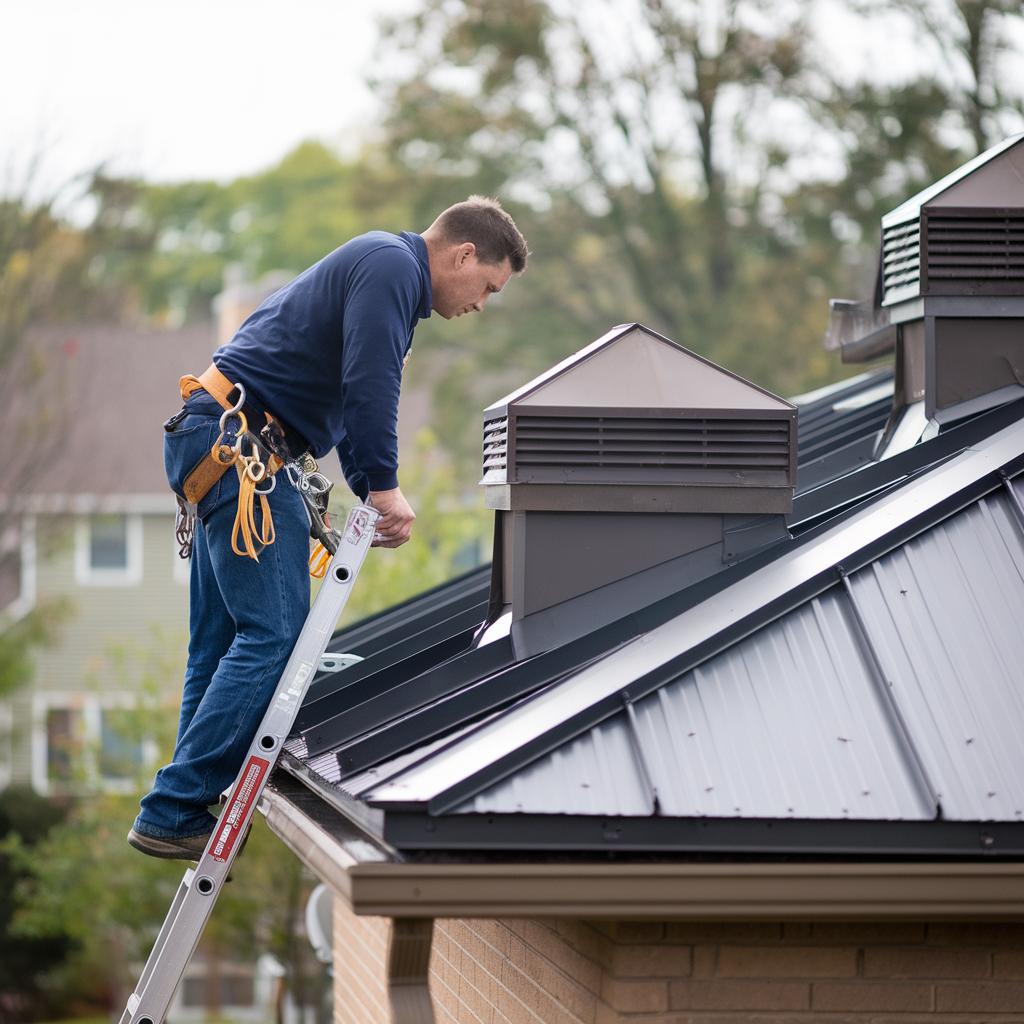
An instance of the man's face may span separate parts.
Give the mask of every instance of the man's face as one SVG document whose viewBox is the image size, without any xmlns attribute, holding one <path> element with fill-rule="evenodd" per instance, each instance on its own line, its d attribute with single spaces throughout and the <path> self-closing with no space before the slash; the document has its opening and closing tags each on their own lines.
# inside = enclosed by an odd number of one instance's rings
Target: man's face
<svg viewBox="0 0 1024 1024">
<path fill-rule="evenodd" d="M 434 311 L 447 320 L 465 313 L 482 310 L 491 294 L 500 291 L 511 277 L 511 266 L 506 258 L 501 264 L 491 265 L 481 263 L 476 256 L 475 247 L 471 242 L 447 249 L 438 259 L 439 266 L 435 268 L 431 260 L 431 273 Z"/>
</svg>

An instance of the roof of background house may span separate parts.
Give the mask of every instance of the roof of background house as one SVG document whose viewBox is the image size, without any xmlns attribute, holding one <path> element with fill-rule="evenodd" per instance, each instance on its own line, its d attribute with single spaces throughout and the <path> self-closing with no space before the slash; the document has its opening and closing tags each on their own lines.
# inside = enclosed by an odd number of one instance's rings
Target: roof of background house
<svg viewBox="0 0 1024 1024">
<path fill-rule="evenodd" d="M 516 662 L 508 636 L 467 650 L 486 609 L 490 570 L 482 568 L 337 634 L 329 648 L 363 655 L 365 662 L 314 681 L 277 774 L 277 796 L 314 822 L 349 821 L 374 861 L 542 857 L 547 850 L 582 858 L 614 851 L 641 856 L 967 857 L 1024 854 L 1024 766 L 1018 748 L 1024 728 L 1024 524 L 1023 487 L 1006 481 L 1024 467 L 1024 400 L 993 409 L 879 463 L 869 457 L 892 403 L 892 370 L 880 370 L 800 398 L 800 482 L 787 537 L 777 537 L 694 583 L 669 562 L 606 588 L 617 617 L 573 641 Z"/>
<path fill-rule="evenodd" d="M 174 512 L 175 504 L 164 473 L 162 423 L 180 408 L 179 378 L 205 371 L 218 344 L 213 323 L 202 323 L 188 328 L 161 330 L 102 324 L 52 326 L 35 330 L 20 357 L 31 361 L 31 372 L 24 376 L 29 383 L 0 415 L 0 428 L 6 438 L 30 436 L 33 442 L 23 449 L 35 468 L 14 464 L 9 452 L 0 475 L 0 504 L 7 492 L 28 495 L 29 510 Z M 400 427 L 407 446 L 429 417 L 429 391 L 422 387 L 406 389 L 400 411 Z M 321 471 L 336 484 L 345 485 L 338 459 L 332 454 L 321 460 Z M 222 314 L 219 328 L 230 335 L 232 319 Z"/>
<path fill-rule="evenodd" d="M 100 501 L 111 494 L 137 511 L 173 511 L 174 503 L 163 469 L 161 423 L 181 407 L 178 378 L 207 368 L 215 343 L 210 323 L 182 329 L 146 331 L 136 327 L 109 325 L 79 325 L 44 328 L 34 332 L 26 352 L 42 369 L 38 384 L 22 395 L 22 404 L 5 411 L 5 419 L 19 428 L 42 410 L 47 426 L 34 434 L 37 444 L 44 448 L 45 459 L 38 450 L 30 452 L 45 468 L 19 481 L 18 491 L 31 493 L 40 509 L 87 508 L 91 496 Z"/>
</svg>

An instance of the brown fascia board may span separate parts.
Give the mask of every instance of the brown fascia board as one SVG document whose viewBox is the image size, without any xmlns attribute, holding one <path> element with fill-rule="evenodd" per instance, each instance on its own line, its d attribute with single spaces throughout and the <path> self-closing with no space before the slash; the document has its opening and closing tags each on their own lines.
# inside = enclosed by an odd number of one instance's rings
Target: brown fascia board
<svg viewBox="0 0 1024 1024">
<path fill-rule="evenodd" d="M 259 807 L 272 830 L 355 914 L 394 917 L 485 918 L 510 917 L 552 917 L 729 920 L 1024 920 L 1024 863 L 987 862 L 917 863 L 908 861 L 885 863 L 579 863 L 407 863 L 378 851 L 367 842 L 343 844 L 333 832 L 351 833 L 352 827 L 341 814 L 324 804 L 316 822 L 271 785 L 265 790 Z M 361 857 L 360 850 L 371 851 L 373 858 Z"/>
</svg>

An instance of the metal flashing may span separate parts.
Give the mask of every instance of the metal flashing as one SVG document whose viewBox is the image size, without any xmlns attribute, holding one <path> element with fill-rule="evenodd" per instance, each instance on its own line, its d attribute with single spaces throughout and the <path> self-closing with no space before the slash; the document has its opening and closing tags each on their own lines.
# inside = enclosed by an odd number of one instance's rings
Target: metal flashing
<svg viewBox="0 0 1024 1024">
<path fill-rule="evenodd" d="M 771 862 L 747 857 L 732 863 L 684 856 L 633 859 L 612 849 L 565 858 L 458 857 L 443 851 L 435 861 L 422 856 L 413 861 L 360 859 L 345 817 L 325 804 L 311 806 L 289 787 L 276 788 L 276 777 L 265 791 L 261 807 L 271 829 L 358 915 L 402 917 L 492 918 L 514 916 L 706 920 L 1017 920 L 1024 917 L 1024 864 L 971 856 L 939 864 L 889 856 L 885 862 L 842 862 L 833 857 L 802 861 Z"/>
<path fill-rule="evenodd" d="M 510 511 L 559 511 L 582 512 L 595 511 L 660 513 L 727 513 L 788 514 L 792 509 L 792 487 L 744 485 L 725 483 L 721 486 L 707 487 L 694 484 L 676 485 L 639 484 L 627 486 L 620 484 L 485 484 L 485 505 L 487 509 Z"/>
<path fill-rule="evenodd" d="M 620 817 L 582 814 L 474 813 L 434 816 L 422 813 L 396 811 L 386 814 L 385 836 L 389 844 L 402 851 L 423 850 L 558 850 L 679 853 L 873 857 L 951 857 L 979 859 L 1024 858 L 1024 824 L 1013 822 L 981 823 L 971 822 L 828 819 L 806 820 L 791 818 L 758 819 L 731 817 L 675 817 L 649 814 Z"/>
</svg>

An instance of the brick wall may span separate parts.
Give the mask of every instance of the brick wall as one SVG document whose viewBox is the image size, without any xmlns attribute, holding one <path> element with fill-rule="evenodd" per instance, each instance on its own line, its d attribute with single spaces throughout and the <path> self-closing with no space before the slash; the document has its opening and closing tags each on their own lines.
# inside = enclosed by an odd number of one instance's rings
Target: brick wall
<svg viewBox="0 0 1024 1024">
<path fill-rule="evenodd" d="M 386 957 L 391 924 L 390 919 L 378 917 L 358 917 L 346 908 L 342 900 L 335 896 L 333 908 L 334 1024 L 388 1024 L 390 1017 L 386 975 Z"/>
<path fill-rule="evenodd" d="M 692 1024 L 820 1022 L 975 1024 L 987 1021 L 1024 1022 L 1024 924 L 755 923 L 615 922 L 522 919 L 518 920 L 439 920 L 435 923 L 430 982 L 437 1024 Z M 349 1002 L 367 958 L 355 963 L 352 981 L 341 979 L 348 967 L 336 953 L 336 992 Z M 384 919 L 357 919 L 360 928 L 374 931 L 382 965 L 388 924 Z M 336 1001 L 337 1022 L 381 1020 L 377 1015 L 357 1016 Z"/>
</svg>

